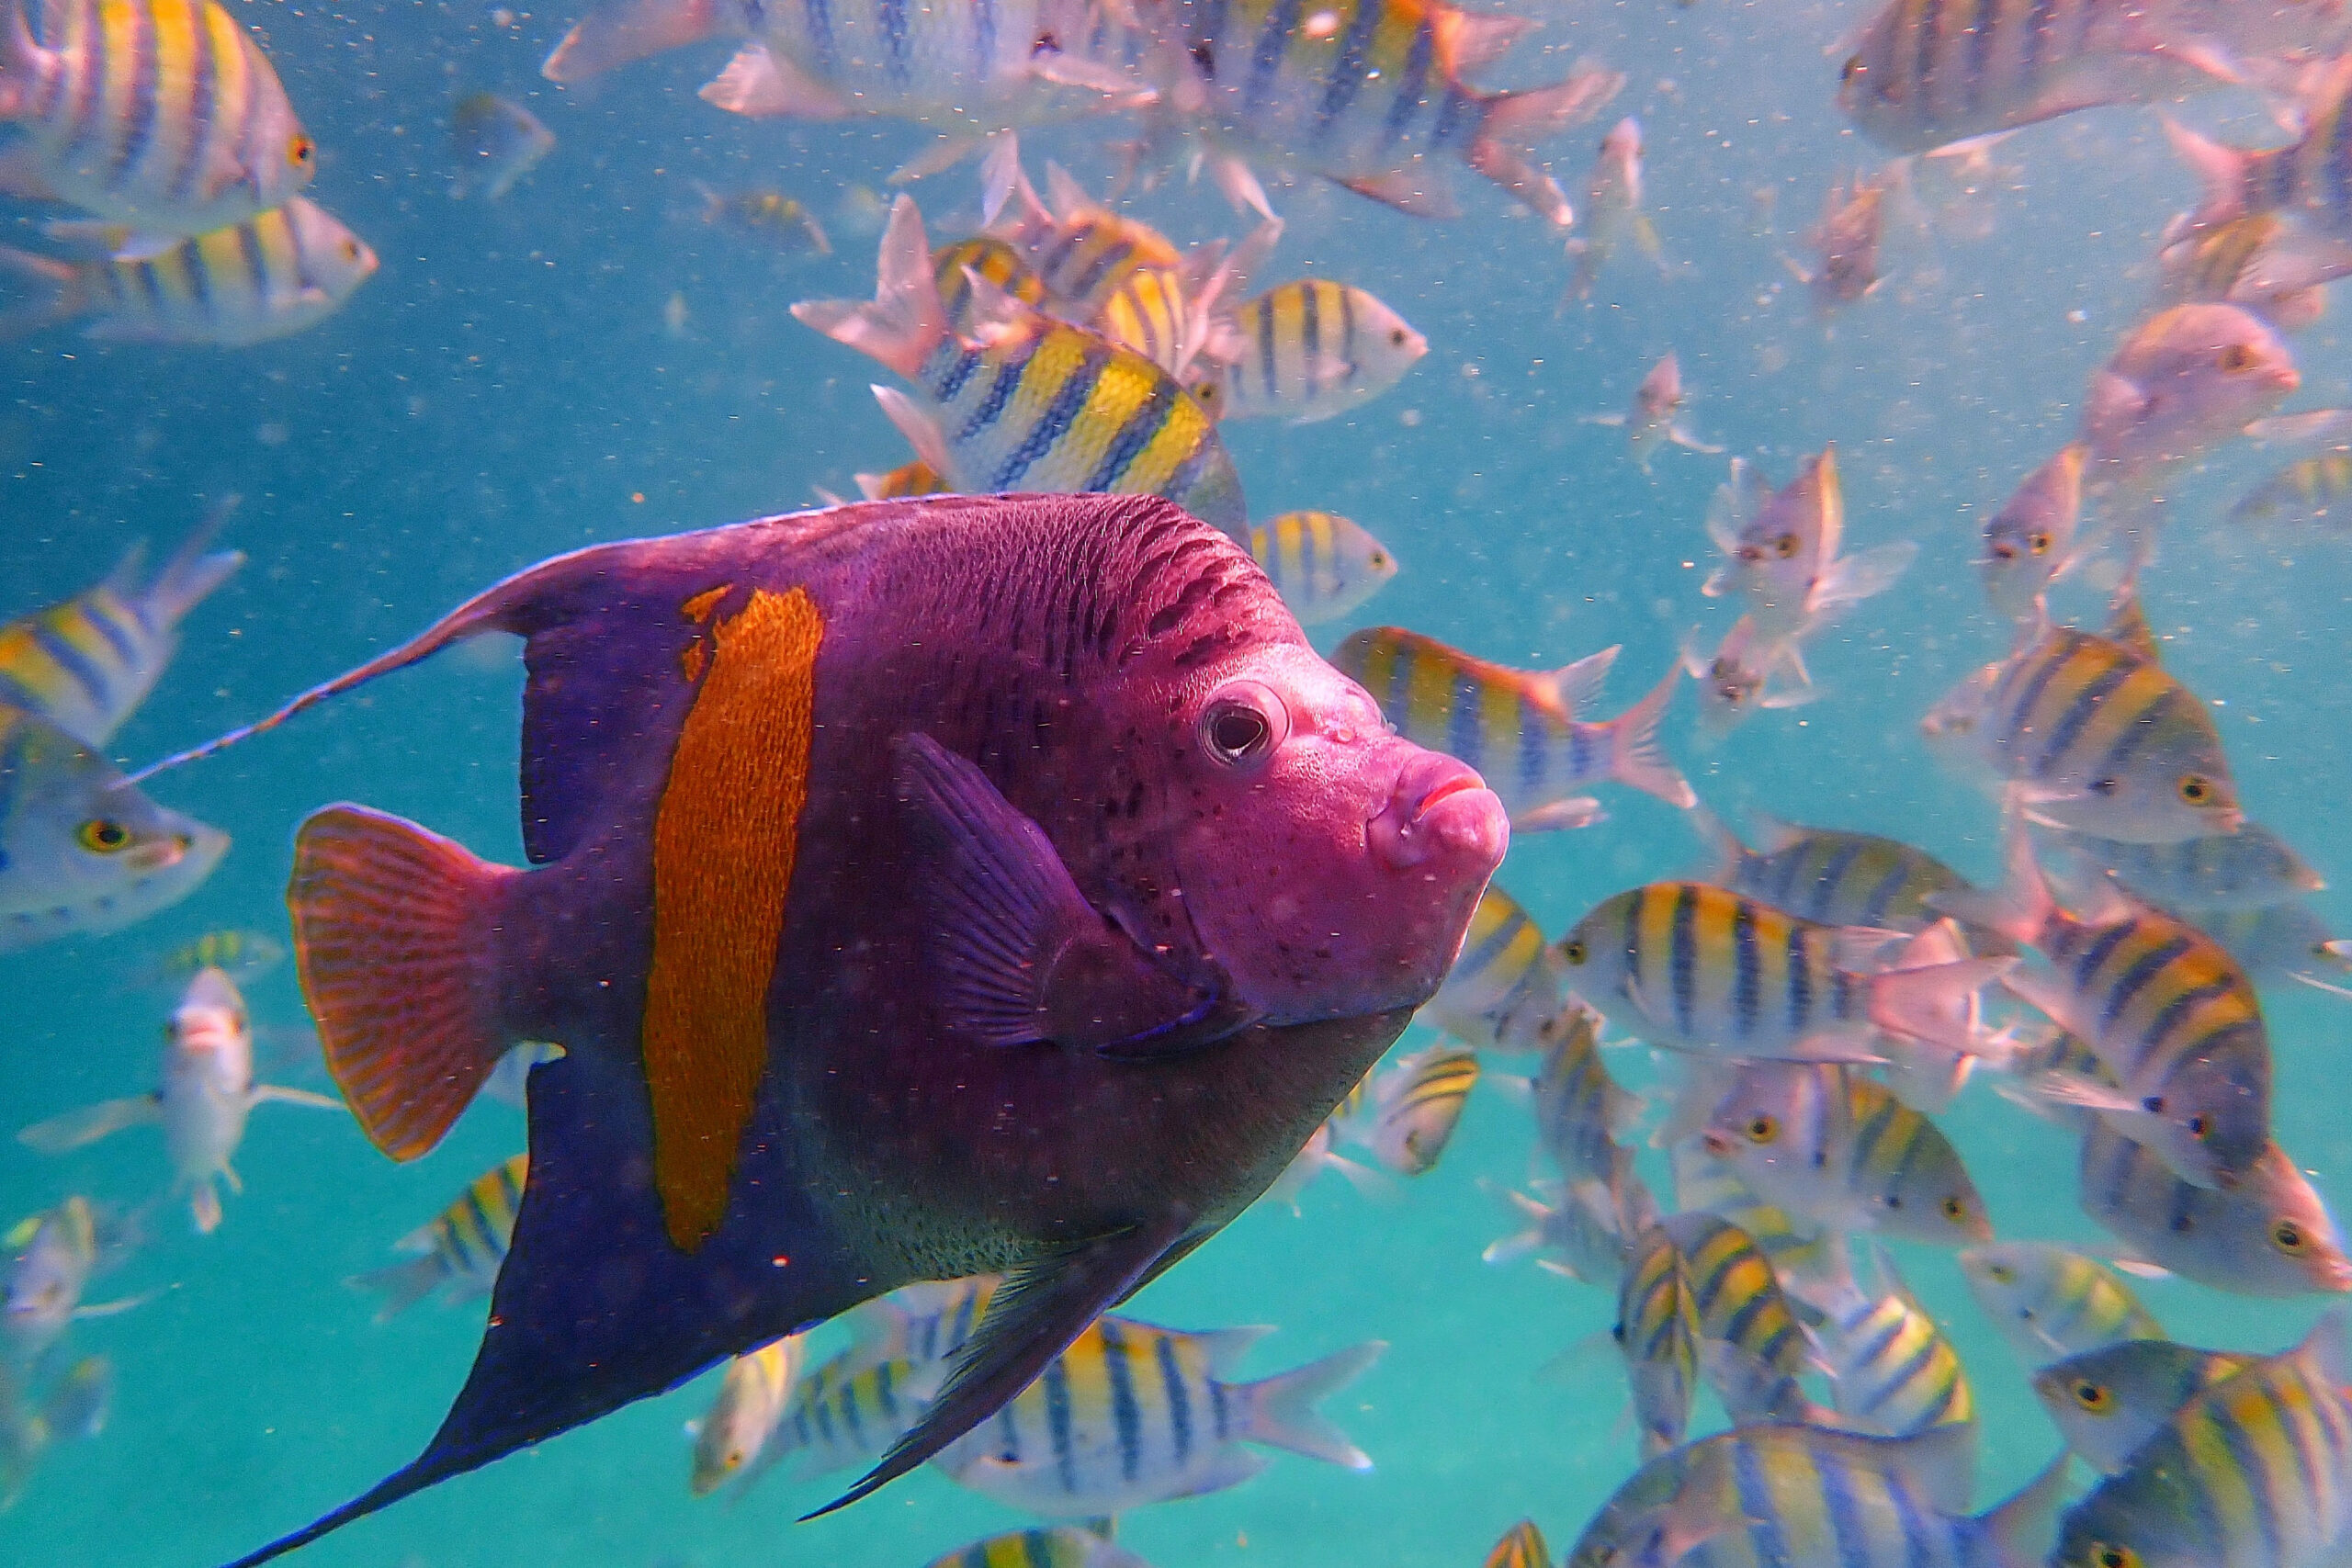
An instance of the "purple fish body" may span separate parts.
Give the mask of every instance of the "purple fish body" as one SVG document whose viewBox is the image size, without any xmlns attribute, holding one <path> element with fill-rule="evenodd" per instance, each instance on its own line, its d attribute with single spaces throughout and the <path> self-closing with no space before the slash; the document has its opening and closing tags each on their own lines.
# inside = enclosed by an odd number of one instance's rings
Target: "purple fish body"
<svg viewBox="0 0 2352 1568">
<path fill-rule="evenodd" d="M 482 630 L 527 638 L 521 776 L 526 871 L 491 866 L 419 828 L 356 807 L 328 807 L 303 825 L 289 896 L 303 980 L 334 1074 L 378 1145 L 403 1159 L 429 1149 L 513 1040 L 558 1041 L 567 1053 L 530 1075 L 530 1178 L 474 1371 L 425 1454 L 362 1497 L 244 1561 L 256 1563 L 406 1495 L 687 1379 L 718 1360 L 916 1280 L 1012 1274 L 929 1416 L 850 1496 L 901 1473 L 994 1411 L 1100 1313 L 1200 1243 L 1264 1190 L 1442 981 L 1508 835 L 1499 804 L 1467 767 L 1388 734 L 1370 696 L 1317 659 L 1250 558 L 1216 531 L 1155 497 L 947 497 L 872 503 L 563 556 L 490 590 L 409 645 L 302 697 L 263 725 Z"/>
</svg>

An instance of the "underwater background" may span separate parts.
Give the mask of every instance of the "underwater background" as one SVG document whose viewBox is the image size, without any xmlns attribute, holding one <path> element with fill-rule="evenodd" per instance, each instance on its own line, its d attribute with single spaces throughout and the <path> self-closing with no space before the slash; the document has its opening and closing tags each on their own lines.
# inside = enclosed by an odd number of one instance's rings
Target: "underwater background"
<svg viewBox="0 0 2352 1568">
<path fill-rule="evenodd" d="M 1589 301 L 1567 301 L 1559 240 L 1489 186 L 1464 180 L 1464 217 L 1430 223 L 1313 182 L 1272 188 L 1289 227 L 1268 277 L 1315 272 L 1372 289 L 1429 337 L 1429 355 L 1388 395 L 1326 423 L 1227 427 L 1254 518 L 1314 506 L 1360 520 L 1396 553 L 1401 575 L 1348 625 L 1403 625 L 1510 665 L 1545 669 L 1622 642 L 1609 711 L 1647 689 L 1696 625 L 1719 637 L 1733 612 L 1698 592 L 1713 552 L 1702 524 L 1725 459 L 1666 449 L 1646 475 L 1589 414 L 1621 410 L 1658 355 L 1679 352 L 1694 431 L 1785 482 L 1808 453 L 1838 443 L 1852 547 L 1916 539 L 1917 564 L 1808 649 L 1824 699 L 1700 746 L 1683 694 L 1668 745 L 1711 808 L 1903 836 L 1984 883 L 1998 872 L 1996 808 L 1925 752 L 1917 721 L 1953 682 L 2007 647 L 1973 576 L 1981 520 L 2074 429 L 2085 380 L 2143 310 L 2159 231 L 2195 194 L 2148 107 L 2103 109 L 2026 130 L 1973 176 L 1928 166 L 1891 222 L 1879 291 L 1825 319 L 1785 264 L 1834 178 L 1883 160 L 1838 114 L 1833 42 L 1861 17 L 1858 6 L 1580 0 L 1517 7 L 1543 24 L 1487 82 L 1545 81 L 1589 57 L 1629 75 L 1601 120 L 1543 149 L 1573 194 L 1603 123 L 1638 114 L 1665 272 L 1621 254 Z M 658 58 L 575 90 L 542 82 L 537 67 L 571 17 L 469 5 L 240 5 L 322 148 L 316 195 L 379 253 L 382 270 L 320 327 L 243 351 L 103 344 L 54 330 L 0 348 L 0 617 L 78 593 L 138 538 L 166 550 L 222 495 L 243 498 L 222 539 L 251 559 L 188 620 L 177 662 L 109 750 L 134 764 L 213 736 L 393 644 L 497 577 L 574 547 L 798 509 L 904 455 L 865 389 L 877 367 L 791 320 L 791 300 L 869 293 L 883 176 L 928 140 L 909 126 L 751 123 L 695 101 L 719 45 Z M 1126 1309 L 1170 1326 L 1278 1325 L 1244 1367 L 1259 1377 L 1370 1337 L 1391 1348 L 1325 1408 L 1377 1464 L 1359 1474 L 1287 1454 L 1242 1488 L 1126 1515 L 1119 1540 L 1155 1564 L 1471 1564 L 1521 1515 L 1563 1545 L 1635 1465 L 1610 1292 L 1478 1257 L 1512 1222 L 1488 1188 L 1524 1182 L 1533 1146 L 1526 1108 L 1482 1088 L 1439 1168 L 1382 1201 L 1327 1178 L 1288 1208 L 1262 1203 Z M 222 1227 L 198 1238 L 177 1204 L 157 1209 L 150 1243 L 91 1294 L 153 1298 L 73 1332 L 119 1380 L 106 1431 L 52 1455 L 0 1526 L 0 1562 L 39 1566 L 214 1563 L 300 1523 L 412 1457 L 439 1421 L 479 1340 L 481 1307 L 420 1306 L 382 1325 L 346 1283 L 525 1138 L 521 1112 L 484 1100 L 428 1158 L 394 1167 L 342 1115 L 266 1106 L 253 1121 Z M 325 801 L 359 798 L 513 863 L 519 660 L 492 638 L 148 785 L 158 799 L 233 833 L 232 854 L 189 900 L 126 932 L 0 954 L 10 1125 L 151 1086 L 170 994 L 133 984 L 153 954 L 214 927 L 277 931 L 294 825 Z M 313 1568 L 715 1568 L 733 1564 L 915 1565 L 1023 1517 L 926 1470 L 839 1516 L 796 1525 L 839 1481 L 767 1482 L 739 1503 L 687 1495 L 684 1424 L 707 1404 L 715 1375 L 412 1499 L 305 1550 Z M 2247 807 L 2335 881 L 2352 881 L 2352 697 L 2345 675 L 2352 538 L 2230 533 L 2222 512 L 2270 467 L 2239 443 L 2190 475 L 2143 592 L 2171 670 L 2211 703 Z M 1609 893 L 1706 863 L 1680 812 L 1619 788 L 1597 828 L 1518 838 L 1498 879 L 1555 936 Z M 2075 1201 L 2075 1139 L 1975 1084 L 1943 1118 L 2005 1237 L 2098 1242 Z M 2290 985 L 2264 991 L 2278 1068 L 2276 1133 L 2338 1210 L 2352 1198 L 2346 1003 Z M 2021 1484 L 2058 1447 L 2014 1357 L 1974 1310 L 1948 1253 L 1892 1247 L 1970 1367 L 1984 1425 L 1979 1506 Z M 0 1217 L 33 1213 L 72 1190 L 134 1206 L 165 1176 L 155 1135 L 137 1131 L 58 1159 L 0 1139 Z M 482 88 L 528 106 L 560 145 L 503 201 L 451 200 L 446 124 L 453 100 Z M 2316 1303 L 2254 1301 L 2171 1279 L 2134 1286 L 2180 1340 L 2270 1349 L 2309 1328 Z M 788 191 L 832 228 L 833 254 L 787 257 L 705 222 L 695 183 Z M 325 1089 L 290 965 L 250 986 L 265 1079 Z M 1212 189 L 1172 178 L 1128 205 L 1180 242 L 1243 231 Z M 2302 410 L 2352 403 L 2352 358 L 2333 316 L 2296 339 Z M 1100 128 L 1077 123 L 1023 138 L 1100 191 L 1115 171 Z M 2269 134 L 2258 103 L 2224 93 L 2176 111 L 2245 141 Z M 977 209 L 968 166 L 914 187 L 937 235 Z M 1636 1089 L 1668 1077 L 1643 1046 L 1608 1061 Z M 14 205 L 0 240 L 35 244 L 36 207 Z M 2339 931 L 2352 912 L 2334 891 L 2316 905 Z"/>
</svg>

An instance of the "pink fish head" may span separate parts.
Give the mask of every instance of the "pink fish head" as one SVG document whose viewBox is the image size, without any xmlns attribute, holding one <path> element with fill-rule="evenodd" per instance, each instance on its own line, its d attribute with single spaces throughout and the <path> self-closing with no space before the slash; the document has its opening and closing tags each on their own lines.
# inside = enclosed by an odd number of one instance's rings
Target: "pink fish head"
<svg viewBox="0 0 2352 1568">
<path fill-rule="evenodd" d="M 2275 330 L 2256 314 L 2233 305 L 2201 301 L 2164 310 L 2134 332 L 2095 378 L 2085 418 L 2085 434 L 2096 458 L 2137 468 L 2191 459 L 2272 412 L 2301 385 L 2292 352 Z"/>
<path fill-rule="evenodd" d="M 1443 982 L 1475 906 L 1508 846 L 1509 824 L 1501 803 L 1468 765 L 1391 734 L 1370 694 L 1320 659 L 1301 637 L 1257 644 L 1200 672 L 1179 694 L 1192 742 L 1175 761 L 1174 789 L 1189 807 L 1174 850 L 1185 908 L 1206 956 L 1225 972 L 1238 998 L 1277 1023 L 1418 1007 Z"/>
</svg>

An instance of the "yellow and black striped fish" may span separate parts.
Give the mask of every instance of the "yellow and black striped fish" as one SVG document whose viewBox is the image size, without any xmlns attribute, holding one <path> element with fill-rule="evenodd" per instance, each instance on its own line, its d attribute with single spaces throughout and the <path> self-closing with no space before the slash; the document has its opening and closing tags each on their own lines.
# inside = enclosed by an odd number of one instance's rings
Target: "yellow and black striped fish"
<svg viewBox="0 0 2352 1568">
<path fill-rule="evenodd" d="M 1442 1043 L 1402 1056 L 1391 1066 L 1368 1076 L 1336 1113 L 1344 1131 L 1373 1153 L 1382 1167 L 1396 1174 L 1414 1178 L 1435 1168 L 1453 1134 L 1481 1071 L 1476 1051 Z"/>
<path fill-rule="evenodd" d="M 0 336 L 79 318 L 90 318 L 85 334 L 96 339 L 243 347 L 307 329 L 334 312 L 378 267 L 376 254 L 343 224 L 308 199 L 299 197 L 246 221 L 180 241 L 151 257 L 70 263 L 0 247 L 0 267 L 12 268 L 48 287 L 49 296 L 36 305 L 0 317 Z"/>
<path fill-rule="evenodd" d="M 1313 1405 L 1365 1371 L 1385 1348 L 1379 1341 L 1359 1345 L 1271 1378 L 1245 1384 L 1226 1381 L 1264 1329 L 1247 1328 L 1189 1334 L 1106 1314 L 1088 1328 L 1019 1395 L 940 1454 L 933 1463 L 961 1484 L 1040 1517 L 1069 1520 L 1116 1515 L 1136 1506 L 1235 1485 L 1263 1470 L 1269 1460 L 1246 1445 L 1273 1446 L 1362 1472 L 1372 1461 Z"/>
<path fill-rule="evenodd" d="M 1485 1562 L 1484 1568 L 1552 1568 L 1552 1560 L 1547 1544 L 1540 1529 L 1532 1519 L 1522 1519 L 1509 1529 L 1498 1540 Z"/>
<path fill-rule="evenodd" d="M 2082 1212 L 2147 1261 L 2181 1276 L 2234 1294 L 2267 1297 L 2352 1291 L 2352 1264 L 2345 1239 L 2315 1187 L 2276 1142 L 2270 1143 L 2232 1190 L 2215 1190 L 2191 1185 L 2174 1173 L 2154 1151 L 2098 1121 L 2084 1129 L 2077 1188 Z"/>
<path fill-rule="evenodd" d="M 1366 687 L 1391 723 L 1416 743 L 1453 755 L 1476 769 L 1504 803 L 1516 831 L 1586 826 L 1600 818 L 1600 802 L 1577 792 L 1606 780 L 1623 784 L 1687 809 L 1696 795 L 1659 747 L 1657 731 L 1681 672 L 1678 665 L 1638 704 L 1612 720 L 1590 723 L 1579 716 L 1594 701 L 1617 650 L 1613 648 L 1554 671 L 1521 671 L 1476 658 L 1428 637 L 1396 627 L 1374 627 L 1351 634 L 1331 656 L 1334 665 Z"/>
<path fill-rule="evenodd" d="M 1724 1354 L 1702 1364 L 1733 1420 L 1803 1419 L 1804 1404 L 1795 1380 L 1808 1369 L 1807 1338 L 1781 1290 L 1775 1269 L 1752 1237 L 1736 1224 L 1701 1211 L 1672 1215 L 1659 1223 L 1679 1251 L 1698 1320 L 1700 1341 L 1723 1348 Z"/>
<path fill-rule="evenodd" d="M 178 622 L 244 561 L 242 552 L 204 553 L 226 509 L 222 507 L 191 536 L 152 583 L 140 582 L 143 547 L 135 547 L 103 581 L 71 599 L 0 626 L 0 702 L 39 716 L 92 748 L 102 747 L 154 687 L 176 649 Z M 188 974 L 215 961 L 207 959 L 191 966 Z"/>
<path fill-rule="evenodd" d="M 1648 1460 L 1681 1444 L 1689 1425 L 1697 1373 L 1701 1323 L 1696 1296 L 1680 1249 L 1666 1229 L 1657 1224 L 1631 1239 L 1612 1335 L 1627 1364 L 1642 1456 Z"/>
<path fill-rule="evenodd" d="M 941 246 L 933 251 L 934 282 L 951 330 L 967 332 L 975 320 L 974 275 L 1020 303 L 1043 310 L 1046 299 L 1044 282 L 1007 241 L 989 235 L 978 235 Z"/>
<path fill-rule="evenodd" d="M 2352 452 L 2332 452 L 2289 464 L 2246 493 L 2234 504 L 2229 515 L 2232 524 L 2241 526 L 2340 526 L 2352 522 Z"/>
<path fill-rule="evenodd" d="M 1250 529 L 1250 551 L 1302 625 L 1315 625 L 1342 618 L 1362 606 L 1396 575 L 1398 568 L 1395 556 L 1370 532 L 1350 519 L 1328 512 L 1302 511 L 1282 513 Z"/>
<path fill-rule="evenodd" d="M 1491 883 L 1472 913 L 1469 928 L 1443 985 L 1422 1010 L 1423 1021 L 1474 1046 L 1516 1051 L 1544 1048 L 1562 1003 L 1559 970 L 1540 930 L 1519 900 Z"/>
<path fill-rule="evenodd" d="M 1217 366 L 1194 382 L 1192 389 L 1216 418 L 1281 418 L 1302 423 L 1329 419 L 1389 389 L 1427 351 L 1427 341 L 1393 310 L 1364 289 L 1310 276 L 1277 286 L 1219 314 L 1209 354 Z"/>
<path fill-rule="evenodd" d="M 1763 848 L 1751 850 L 1724 823 L 1702 810 L 1698 822 L 1718 858 L 1708 880 L 1769 903 L 1793 915 L 1826 925 L 1870 927 L 1917 933 L 1941 917 L 1928 902 L 1933 896 L 1971 886 L 1932 855 L 1895 840 L 1860 832 L 1800 827 L 1763 816 L 1756 819 Z"/>
<path fill-rule="evenodd" d="M 933 1561 L 926 1568 L 1150 1568 L 1146 1562 L 1093 1529 L 1074 1526 L 1062 1526 L 1046 1529 L 1033 1529 L 992 1537 L 958 1549 Z"/>
<path fill-rule="evenodd" d="M 384 1323 L 437 1289 L 453 1303 L 489 1292 L 507 1253 L 527 1177 L 528 1155 L 520 1153 L 477 1178 L 447 1209 L 426 1224 L 399 1240 L 397 1250 L 419 1255 L 408 1262 L 358 1276 L 349 1282 L 356 1288 L 382 1291 L 386 1295 L 375 1319 Z"/>
<path fill-rule="evenodd" d="M 2102 1262 L 2079 1252 L 2046 1242 L 2007 1242 L 1966 1248 L 1958 1256 L 1962 1274 L 1978 1304 L 2027 1365 L 2035 1366 L 2127 1341 L 2164 1338 L 2164 1330 L 2120 1279 Z"/>
<path fill-rule="evenodd" d="M 1814 1332 L 1821 1359 L 1830 1377 L 1836 1412 L 1862 1428 L 1899 1438 L 1946 1425 L 1974 1430 L 1976 1420 L 1973 1391 L 1957 1351 L 1882 1253 L 1873 1249 L 1877 1293 L 1866 1294 L 1848 1277 L 1815 1295 L 1815 1305 L 1826 1315 Z"/>
<path fill-rule="evenodd" d="M 266 932 L 242 929 L 221 929 L 206 931 L 195 939 L 155 958 L 140 976 L 140 984 L 160 987 L 183 987 L 199 970 L 220 968 L 234 983 L 242 987 L 273 969 L 287 957 L 284 945 Z"/>
<path fill-rule="evenodd" d="M 880 388 L 876 396 L 923 461 L 961 492 L 1037 491 L 1161 495 L 1239 540 L 1246 540 L 1247 518 L 1238 473 L 1213 424 L 1175 380 L 1150 362 L 1087 330 L 1019 309 L 967 335 L 952 331 L 935 283 L 931 251 L 914 204 L 901 197 L 882 242 L 876 298 L 872 304 L 843 300 L 803 301 L 792 307 L 796 318 L 898 370 L 919 388 L 915 396 Z"/>
<path fill-rule="evenodd" d="M 300 122 L 272 66 L 251 37 L 216 0 L 41 0 L 38 30 L 24 8 L 29 0 L 9 0 L 0 40 L 0 119 L 13 120 L 26 131 L 28 166 L 54 196 L 134 231 L 126 241 L 135 254 L 151 254 L 176 239 L 232 226 L 284 203 L 310 182 L 317 164 L 314 144 Z"/>
</svg>

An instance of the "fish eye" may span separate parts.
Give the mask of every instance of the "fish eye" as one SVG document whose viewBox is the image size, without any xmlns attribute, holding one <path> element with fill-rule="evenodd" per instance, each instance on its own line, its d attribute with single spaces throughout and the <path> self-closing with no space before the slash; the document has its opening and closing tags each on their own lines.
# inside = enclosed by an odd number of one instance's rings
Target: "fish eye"
<svg viewBox="0 0 2352 1568">
<path fill-rule="evenodd" d="M 2256 361 L 2256 355 L 2251 347 L 2244 344 L 2231 344 L 2222 350 L 2219 359 L 2220 367 L 2227 372 L 2239 373 L 2252 368 Z"/>
<path fill-rule="evenodd" d="M 341 251 L 345 260 L 355 262 L 358 259 L 360 253 L 359 244 L 356 239 L 346 238 L 341 244 Z"/>
<path fill-rule="evenodd" d="M 2088 1379 L 2078 1379 L 2069 1385 L 2068 1393 L 2079 1408 L 2094 1414 L 2103 1414 L 2109 1406 L 2109 1390 L 2104 1385 Z"/>
<path fill-rule="evenodd" d="M 1760 1145 L 1768 1145 L 1776 1140 L 1780 1128 L 1776 1118 L 1768 1113 L 1757 1113 L 1748 1120 L 1743 1130 L 1751 1142 Z"/>
<path fill-rule="evenodd" d="M 2210 1119 L 2202 1113 L 2191 1115 L 2186 1122 L 2186 1127 L 2192 1136 L 2201 1140 L 2207 1137 L 2211 1130 Z"/>
<path fill-rule="evenodd" d="M 1400 328 L 1391 330 L 1389 340 L 1392 345 L 1400 348 L 1405 345 L 1408 340 L 1406 332 Z"/>
<path fill-rule="evenodd" d="M 2091 1548 L 2090 1560 L 2095 1568 L 2139 1568 L 2141 1559 L 2138 1553 L 2128 1546 L 2108 1543 L 2097 1543 Z"/>
<path fill-rule="evenodd" d="M 307 134 L 298 132 L 290 138 L 287 145 L 286 155 L 289 166 L 299 168 L 309 168 L 315 159 L 315 144 Z"/>
<path fill-rule="evenodd" d="M 1580 940 L 1571 939 L 1562 944 L 1559 950 L 1564 961 L 1572 965 L 1582 965 L 1589 956 L 1587 945 Z"/>
<path fill-rule="evenodd" d="M 1201 742 L 1214 759 L 1227 767 L 1245 767 L 1263 761 L 1287 736 L 1288 712 L 1273 691 L 1256 682 L 1239 682 L 1213 697 L 1204 709 L 1198 729 Z"/>
<path fill-rule="evenodd" d="M 2203 775 L 2192 773 L 2182 776 L 2176 786 L 2181 801 L 2195 807 L 2203 807 L 2213 803 L 2216 794 L 2212 782 Z"/>
<path fill-rule="evenodd" d="M 1386 567 L 1390 562 L 1385 551 L 1374 550 L 1367 558 L 1368 565 L 1376 570 Z"/>
<path fill-rule="evenodd" d="M 1994 1263 L 1987 1266 L 1986 1272 L 1995 1282 L 2006 1285 L 2013 1282 L 2015 1278 L 2014 1270 L 2007 1264 Z"/>
<path fill-rule="evenodd" d="M 1780 559 L 1792 558 L 1798 552 L 1800 540 L 1792 531 L 1780 536 L 1772 542 L 1773 552 Z"/>
<path fill-rule="evenodd" d="M 2271 1238 L 2276 1246 L 2283 1251 L 2293 1253 L 2301 1251 L 2305 1245 L 2305 1237 L 2301 1226 L 2291 1220 L 2281 1220 L 2272 1226 Z"/>
<path fill-rule="evenodd" d="M 75 830 L 76 842 L 84 849 L 98 854 L 108 855 L 119 852 L 130 846 L 132 836 L 129 829 L 119 821 L 107 818 L 97 818 L 84 821 Z"/>
<path fill-rule="evenodd" d="M 2047 554 L 2054 543 L 2052 535 L 2046 531 L 2037 531 L 2029 536 L 2029 545 L 2033 554 L 2038 556 Z"/>
<path fill-rule="evenodd" d="M 1959 1223 L 1965 1218 L 1967 1211 L 1965 1203 L 1956 1195 L 1949 1195 L 1940 1202 L 1941 1213 L 1949 1222 Z"/>
</svg>

